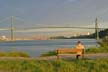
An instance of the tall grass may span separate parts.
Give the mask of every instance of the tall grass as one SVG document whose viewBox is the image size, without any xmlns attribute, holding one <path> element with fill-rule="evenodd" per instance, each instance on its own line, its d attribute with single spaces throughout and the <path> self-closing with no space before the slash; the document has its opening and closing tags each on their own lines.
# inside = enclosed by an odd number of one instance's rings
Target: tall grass
<svg viewBox="0 0 108 72">
<path fill-rule="evenodd" d="M 39 60 L 0 60 L 0 72 L 108 72 L 108 59 L 101 59 L 89 60 L 85 59 L 87 60 L 55 60 L 51 61 Z"/>
<path fill-rule="evenodd" d="M 55 51 L 50 51 L 48 52 L 40 55 L 43 57 L 46 56 L 50 56 L 57 55 L 57 52 Z"/>
<path fill-rule="evenodd" d="M 0 52 L 0 57 L 30 57 L 29 54 L 28 54 L 25 52 L 18 52 L 15 51 L 11 52 Z"/>
</svg>

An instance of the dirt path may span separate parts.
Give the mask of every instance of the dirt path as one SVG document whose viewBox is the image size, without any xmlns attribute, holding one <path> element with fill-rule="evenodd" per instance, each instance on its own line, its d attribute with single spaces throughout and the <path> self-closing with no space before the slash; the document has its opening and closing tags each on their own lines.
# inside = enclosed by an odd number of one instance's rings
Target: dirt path
<svg viewBox="0 0 108 72">
<path fill-rule="evenodd" d="M 19 57 L 0 57 L 0 60 L 56 60 L 57 58 L 57 56 L 49 56 L 47 57 L 35 57 L 31 58 Z M 92 59 L 101 58 L 108 58 L 108 53 L 97 53 L 93 54 L 86 54 L 85 53 L 84 58 Z M 76 55 L 74 54 L 60 54 L 60 58 L 63 59 L 75 59 L 76 57 Z"/>
<path fill-rule="evenodd" d="M 92 54 L 86 54 L 85 53 L 84 58 L 90 59 L 103 58 L 108 58 L 108 53 L 96 53 Z M 76 54 L 61 54 L 59 55 L 61 59 L 75 59 L 76 58 Z M 40 57 L 36 59 L 50 60 L 57 59 L 57 56 L 49 56 L 47 57 Z"/>
</svg>

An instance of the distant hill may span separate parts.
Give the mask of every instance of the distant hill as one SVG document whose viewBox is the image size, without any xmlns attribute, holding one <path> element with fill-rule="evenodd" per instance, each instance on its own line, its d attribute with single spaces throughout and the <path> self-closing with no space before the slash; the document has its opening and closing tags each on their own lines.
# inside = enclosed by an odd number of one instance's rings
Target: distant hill
<svg viewBox="0 0 108 72">
<path fill-rule="evenodd" d="M 50 39 L 79 39 L 79 38 L 83 39 L 90 38 L 91 39 L 96 37 L 96 33 L 94 33 L 89 35 L 85 35 L 75 36 L 77 37 L 73 36 L 69 37 L 61 36 L 54 37 L 50 37 Z M 108 29 L 106 29 L 99 32 L 99 38 L 104 38 L 102 37 L 108 36 Z"/>
<path fill-rule="evenodd" d="M 73 36 L 69 38 L 94 38 L 96 37 L 96 33 L 92 33 L 94 34 L 86 35 L 82 35 L 75 37 L 74 37 Z M 108 29 L 106 29 L 99 32 L 99 38 L 104 38 L 102 37 L 108 36 Z"/>
</svg>

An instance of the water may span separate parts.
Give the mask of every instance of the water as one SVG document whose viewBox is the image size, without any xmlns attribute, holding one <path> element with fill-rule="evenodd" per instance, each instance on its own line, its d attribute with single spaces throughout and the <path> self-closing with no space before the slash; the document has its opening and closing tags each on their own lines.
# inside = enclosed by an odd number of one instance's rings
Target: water
<svg viewBox="0 0 108 72">
<path fill-rule="evenodd" d="M 35 57 L 39 56 L 44 53 L 50 51 L 55 50 L 59 48 L 69 48 L 67 47 L 71 48 L 75 48 L 75 46 L 78 40 L 82 41 L 85 46 L 85 48 L 91 47 L 95 47 L 97 44 L 95 39 L 61 39 L 57 40 L 58 39 L 54 40 L 37 40 L 23 41 L 8 42 L 0 42 L 0 51 L 10 52 L 11 51 L 17 51 L 28 52 L 26 53 L 30 54 L 31 57 Z"/>
</svg>

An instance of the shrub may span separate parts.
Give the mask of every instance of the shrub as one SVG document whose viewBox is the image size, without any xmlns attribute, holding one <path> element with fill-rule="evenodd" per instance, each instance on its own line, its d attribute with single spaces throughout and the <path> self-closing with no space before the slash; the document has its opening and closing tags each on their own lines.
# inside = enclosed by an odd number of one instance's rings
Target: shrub
<svg viewBox="0 0 108 72">
<path fill-rule="evenodd" d="M 57 52 L 55 51 L 50 51 L 46 53 L 41 55 L 42 56 L 52 56 L 57 55 Z"/>
<path fill-rule="evenodd" d="M 23 52 L 1 52 L 0 55 L 0 57 L 30 57 L 27 53 Z"/>
<path fill-rule="evenodd" d="M 2 60 L 4 59 L 0 60 L 0 71 L 3 72 L 108 72 L 108 59 L 97 59 L 93 60 L 89 59 L 81 60 L 75 60 L 77 59 L 73 60 L 51 60 L 53 61 L 49 60 L 45 61 L 46 60 L 31 60 L 33 59 L 29 60 L 18 59 L 16 60 Z"/>
<path fill-rule="evenodd" d="M 98 43 L 101 47 L 108 48 L 108 37 L 105 37 L 100 41 Z"/>
</svg>

